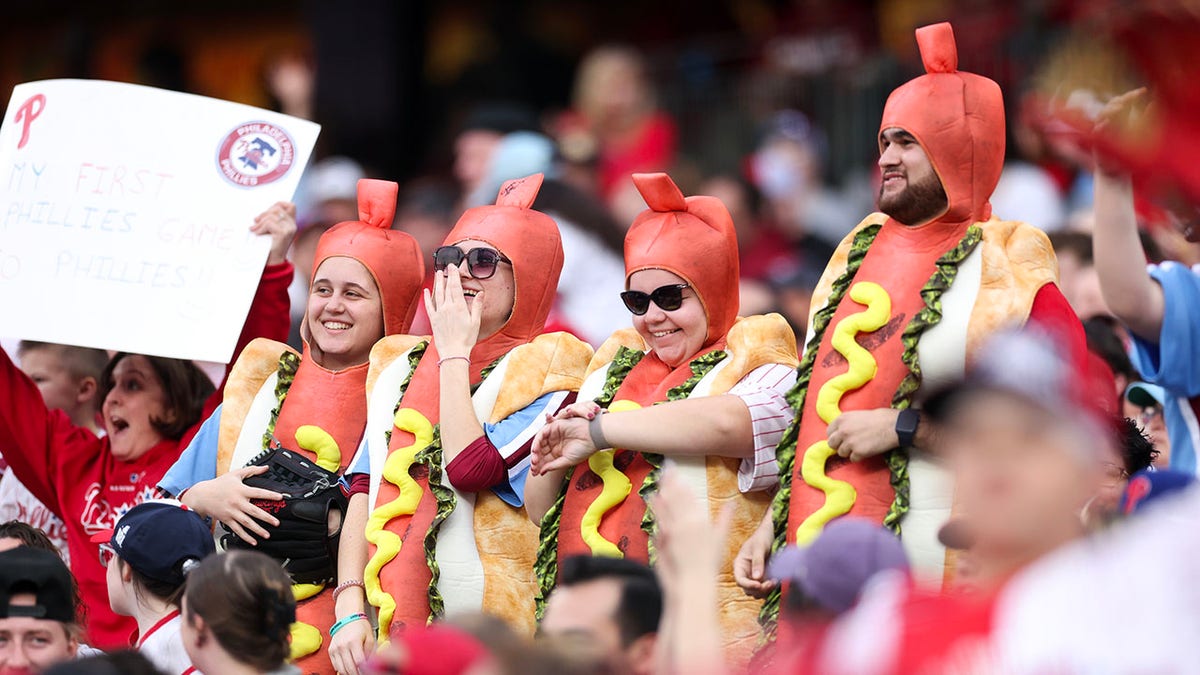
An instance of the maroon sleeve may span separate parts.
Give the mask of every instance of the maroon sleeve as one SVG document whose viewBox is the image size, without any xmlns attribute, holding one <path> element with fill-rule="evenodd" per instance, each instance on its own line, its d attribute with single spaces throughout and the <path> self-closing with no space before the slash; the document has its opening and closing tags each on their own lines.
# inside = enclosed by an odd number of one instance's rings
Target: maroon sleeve
<svg viewBox="0 0 1200 675">
<path fill-rule="evenodd" d="M 347 497 L 351 497 L 357 494 L 368 494 L 370 486 L 370 475 L 365 473 L 358 473 L 356 474 L 350 474 L 344 477 L 348 479 L 349 485 L 343 489 Z"/>
<path fill-rule="evenodd" d="M 481 492 L 501 483 L 507 478 L 507 468 L 504 460 L 494 445 L 487 438 L 485 434 L 468 444 L 446 467 L 447 479 L 452 486 L 461 492 Z"/>
<path fill-rule="evenodd" d="M 1039 327 L 1052 337 L 1059 348 L 1063 356 L 1068 359 L 1075 371 L 1080 374 L 1080 381 L 1085 381 L 1088 370 L 1088 364 L 1086 335 L 1081 322 L 1056 284 L 1051 283 L 1042 287 L 1036 295 L 1030 311 L 1029 324 Z"/>
<path fill-rule="evenodd" d="M 210 417 L 222 401 L 224 386 L 231 370 L 245 347 L 253 340 L 260 337 L 282 342 L 287 341 L 290 324 L 290 302 L 288 290 L 294 276 L 294 268 L 289 261 L 273 265 L 267 265 L 264 269 L 244 325 L 221 382 L 206 402 L 198 422 L 184 434 L 180 441 L 180 448 L 186 448 L 203 422 Z"/>
</svg>

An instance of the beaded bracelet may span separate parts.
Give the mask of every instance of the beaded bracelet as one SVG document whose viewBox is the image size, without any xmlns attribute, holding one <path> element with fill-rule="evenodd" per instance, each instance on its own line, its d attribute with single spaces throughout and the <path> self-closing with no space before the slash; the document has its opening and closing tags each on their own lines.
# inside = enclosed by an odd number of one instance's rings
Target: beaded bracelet
<svg viewBox="0 0 1200 675">
<path fill-rule="evenodd" d="M 337 598 L 343 591 L 353 587 L 365 588 L 363 581 L 359 580 L 349 580 L 339 584 L 332 592 L 332 600 L 336 602 Z"/>
<path fill-rule="evenodd" d="M 366 614 L 361 612 L 359 612 L 339 619 L 329 630 L 329 634 L 331 638 L 339 631 L 346 626 L 361 619 L 362 620 L 369 620 Z"/>
<path fill-rule="evenodd" d="M 446 356 L 448 357 L 440 358 L 437 362 L 437 366 L 440 368 L 444 362 L 454 360 L 465 360 L 468 366 L 472 365 L 471 364 L 471 359 L 467 356 Z"/>
</svg>

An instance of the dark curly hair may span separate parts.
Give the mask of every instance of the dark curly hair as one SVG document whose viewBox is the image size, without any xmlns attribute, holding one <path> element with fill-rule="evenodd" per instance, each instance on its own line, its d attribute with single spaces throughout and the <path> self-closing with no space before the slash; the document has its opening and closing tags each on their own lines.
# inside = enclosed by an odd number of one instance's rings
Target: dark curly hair
<svg viewBox="0 0 1200 675">
<path fill-rule="evenodd" d="M 1141 428 L 1135 420 L 1126 417 L 1121 419 L 1119 428 L 1121 444 L 1121 450 L 1126 472 L 1130 475 L 1150 467 L 1159 454 L 1153 443 Z"/>
</svg>

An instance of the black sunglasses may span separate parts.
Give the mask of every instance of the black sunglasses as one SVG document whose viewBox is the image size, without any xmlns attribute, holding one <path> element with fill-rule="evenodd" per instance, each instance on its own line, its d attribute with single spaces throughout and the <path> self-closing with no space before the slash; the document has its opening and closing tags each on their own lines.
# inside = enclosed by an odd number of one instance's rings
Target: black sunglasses
<svg viewBox="0 0 1200 675">
<path fill-rule="evenodd" d="M 651 301 L 663 311 L 673 311 L 679 309 L 683 301 L 683 290 L 689 288 L 689 284 L 684 283 L 662 286 L 648 294 L 641 291 L 626 291 L 621 293 L 621 298 L 629 311 L 638 316 L 644 315 L 648 310 Z"/>
<path fill-rule="evenodd" d="M 483 280 L 493 277 L 499 263 L 513 264 L 497 251 L 489 248 L 475 248 L 466 253 L 459 246 L 443 246 L 435 250 L 433 257 L 435 270 L 443 271 L 450 265 L 461 266 L 465 259 L 470 275 L 475 278 Z"/>
</svg>

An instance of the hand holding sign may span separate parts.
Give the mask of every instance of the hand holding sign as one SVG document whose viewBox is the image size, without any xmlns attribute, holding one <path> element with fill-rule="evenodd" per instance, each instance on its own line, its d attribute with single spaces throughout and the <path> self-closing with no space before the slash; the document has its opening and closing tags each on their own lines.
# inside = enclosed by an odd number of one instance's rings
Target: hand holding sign
<svg viewBox="0 0 1200 675">
<path fill-rule="evenodd" d="M 244 105 L 132 85 L 97 81 L 52 80 L 16 86 L 0 134 L 0 313 L 22 319 L 0 329 L 14 337 L 182 358 L 223 361 L 230 358 L 265 261 L 282 262 L 295 227 L 292 197 L 319 131 L 316 124 Z"/>
</svg>

